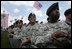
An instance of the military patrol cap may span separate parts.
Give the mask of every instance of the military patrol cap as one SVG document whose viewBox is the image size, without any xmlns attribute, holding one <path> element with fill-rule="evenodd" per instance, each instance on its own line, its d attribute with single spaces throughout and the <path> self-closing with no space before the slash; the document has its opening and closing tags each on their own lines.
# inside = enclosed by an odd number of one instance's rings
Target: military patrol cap
<svg viewBox="0 0 72 49">
<path fill-rule="evenodd" d="M 49 17 L 50 12 L 55 9 L 58 9 L 59 10 L 58 2 L 57 2 L 53 4 L 47 9 L 46 15 L 48 15 Z"/>
<path fill-rule="evenodd" d="M 71 15 L 71 8 L 69 9 L 67 9 L 64 13 L 65 16 L 69 15 L 70 13 Z"/>
<path fill-rule="evenodd" d="M 36 16 L 34 13 L 30 13 L 28 19 L 28 21 L 31 16 L 37 17 Z"/>
<path fill-rule="evenodd" d="M 17 19 L 16 24 L 20 23 L 24 23 L 23 22 L 22 20 L 18 20 Z"/>
</svg>

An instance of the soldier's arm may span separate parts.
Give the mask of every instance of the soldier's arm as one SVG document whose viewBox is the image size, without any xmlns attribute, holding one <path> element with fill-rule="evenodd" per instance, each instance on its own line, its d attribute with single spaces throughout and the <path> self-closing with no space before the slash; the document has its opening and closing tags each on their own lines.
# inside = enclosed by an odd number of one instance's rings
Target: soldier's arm
<svg viewBox="0 0 72 49">
<path fill-rule="evenodd" d="M 21 47 L 22 46 L 30 42 L 30 40 L 31 42 L 30 37 L 27 37 L 25 41 L 21 43 Z"/>
<path fill-rule="evenodd" d="M 59 41 L 57 40 L 57 36 L 59 33 L 58 32 L 54 32 L 52 35 L 52 40 L 55 41 Z"/>
<path fill-rule="evenodd" d="M 59 40 L 58 41 L 57 36 L 61 34 L 57 31 L 58 32 L 54 32 L 52 35 L 52 40 L 54 44 L 56 43 L 60 44 L 58 43 L 61 43 L 61 40 Z"/>
<path fill-rule="evenodd" d="M 12 38 L 15 34 L 14 34 L 13 30 L 9 35 L 8 33 L 8 37 Z"/>
<path fill-rule="evenodd" d="M 59 29 L 59 34 L 63 35 L 65 37 L 69 37 L 69 34 L 64 32 L 60 30 Z"/>
<path fill-rule="evenodd" d="M 68 34 L 60 30 L 57 30 L 57 31 L 53 33 L 52 38 L 56 38 L 57 35 L 62 35 L 66 37 L 68 36 Z"/>
<path fill-rule="evenodd" d="M 62 35 L 65 37 L 69 37 L 70 36 L 66 33 L 60 30 L 57 31 L 52 34 L 52 36 L 53 42 L 55 40 L 60 42 L 57 38 L 57 36 Z"/>
<path fill-rule="evenodd" d="M 15 34 L 8 34 L 8 37 L 12 38 L 14 35 Z"/>
</svg>

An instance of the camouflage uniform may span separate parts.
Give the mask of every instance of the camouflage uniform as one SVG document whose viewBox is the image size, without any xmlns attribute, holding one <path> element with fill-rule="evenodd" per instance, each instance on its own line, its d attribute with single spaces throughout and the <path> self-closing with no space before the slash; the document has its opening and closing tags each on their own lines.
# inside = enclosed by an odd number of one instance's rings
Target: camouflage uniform
<svg viewBox="0 0 72 49">
<path fill-rule="evenodd" d="M 50 23 L 46 23 L 44 28 L 43 29 L 45 30 L 42 30 L 42 34 L 45 34 L 42 36 L 38 36 L 36 44 L 39 43 L 51 43 L 52 42 L 52 38 L 51 37 L 54 32 L 61 29 L 61 27 L 59 25 L 62 23 L 58 21 L 59 22 L 53 23 L 55 24 Z"/>
<path fill-rule="evenodd" d="M 13 39 L 14 38 L 9 38 L 10 44 L 12 48 L 14 48 Z M 8 34 L 12 34 L 11 33 L 13 30 L 14 29 L 8 28 Z"/>
<path fill-rule="evenodd" d="M 61 26 L 60 24 L 61 28 L 61 31 L 64 31 L 66 33 L 71 34 L 71 25 L 69 25 L 64 21 L 63 20 Z"/>
<path fill-rule="evenodd" d="M 37 45 L 38 43 L 48 43 L 47 45 L 48 45 L 47 48 L 57 48 L 56 47 L 50 44 L 49 46 L 49 43 L 51 43 L 52 42 L 52 38 L 51 37 L 54 32 L 56 32 L 57 30 L 60 30 L 66 33 L 69 33 L 71 29 L 70 28 L 65 22 L 60 22 L 60 21 L 57 22 L 52 24 L 52 23 L 47 23 L 45 24 L 46 27 L 44 27 L 44 30 L 42 30 L 44 34 L 44 36 L 38 36 L 36 43 Z M 44 45 L 45 46 L 45 44 Z M 51 45 L 51 46 L 50 45 Z"/>
<path fill-rule="evenodd" d="M 40 25 L 36 23 L 32 26 L 30 25 L 29 24 L 26 28 L 26 33 L 23 35 L 26 35 L 22 38 L 24 39 L 23 42 L 25 39 L 25 37 L 30 36 L 31 38 L 31 43 L 27 44 L 29 45 L 23 46 L 23 48 L 37 48 L 34 44 L 36 41 L 37 37 L 35 36 L 39 36 L 41 34 L 39 29 L 40 27 Z"/>
<path fill-rule="evenodd" d="M 22 34 L 24 33 L 25 27 L 23 25 L 21 29 L 17 27 L 15 28 L 13 28 L 14 35 L 13 38 L 9 39 L 13 42 L 11 42 L 12 44 L 12 48 L 19 48 L 21 42 Z"/>
<path fill-rule="evenodd" d="M 8 33 L 11 33 L 13 29 L 12 28 L 8 28 Z"/>
<path fill-rule="evenodd" d="M 17 27 L 13 29 L 15 35 L 12 37 L 15 39 L 21 39 L 21 37 L 25 30 L 25 27 L 23 25 L 21 29 Z"/>
<path fill-rule="evenodd" d="M 60 26 L 61 26 L 61 31 L 63 31 L 65 33 L 70 35 L 69 37 L 63 37 L 58 39 L 61 40 L 65 40 L 63 41 L 64 45 L 64 46 L 61 47 L 66 47 L 67 48 L 72 46 L 70 45 L 71 43 L 71 25 L 67 24 L 66 20 L 65 22 L 64 20 Z"/>
</svg>

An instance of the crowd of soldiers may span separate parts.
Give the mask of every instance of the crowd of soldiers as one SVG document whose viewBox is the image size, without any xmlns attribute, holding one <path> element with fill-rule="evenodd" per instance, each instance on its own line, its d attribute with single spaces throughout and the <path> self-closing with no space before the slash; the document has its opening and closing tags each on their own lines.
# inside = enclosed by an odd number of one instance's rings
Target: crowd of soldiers
<svg viewBox="0 0 72 49">
<path fill-rule="evenodd" d="M 44 25 L 42 21 L 39 25 L 38 22 L 37 20 L 36 22 L 36 15 L 34 13 L 30 13 L 28 17 L 29 23 L 27 24 L 23 24 L 23 21 L 21 20 L 17 20 L 14 25 L 15 26 L 10 26 L 8 29 L 8 37 L 9 37 L 12 48 L 70 48 L 71 46 L 71 8 L 66 10 L 64 13 L 64 14 L 66 18 L 66 20 L 64 21 L 59 21 L 60 14 L 59 9 L 58 2 L 53 4 L 47 9 L 46 15 L 48 16 L 47 21 L 49 21 L 45 24 Z"/>
</svg>

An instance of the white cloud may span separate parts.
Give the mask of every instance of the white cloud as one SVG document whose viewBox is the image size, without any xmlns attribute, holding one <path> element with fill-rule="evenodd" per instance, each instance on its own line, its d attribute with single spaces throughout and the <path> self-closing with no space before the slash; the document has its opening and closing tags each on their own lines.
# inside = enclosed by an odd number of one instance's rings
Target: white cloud
<svg viewBox="0 0 72 49">
<path fill-rule="evenodd" d="M 10 3 L 18 6 L 22 5 L 29 6 L 33 6 L 34 2 L 35 1 L 7 1 Z"/>
<path fill-rule="evenodd" d="M 14 13 L 17 13 L 21 10 L 18 9 L 14 9 Z"/>
</svg>

